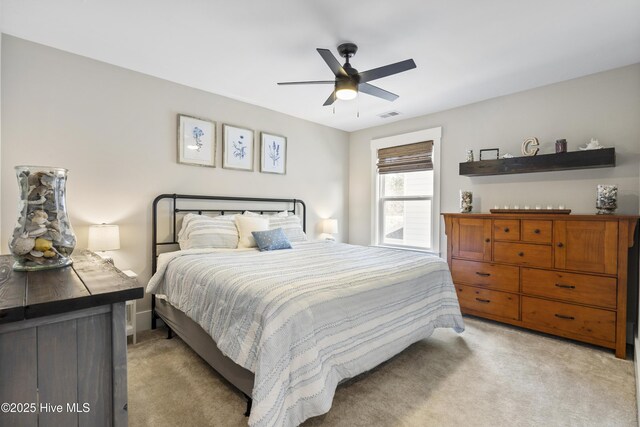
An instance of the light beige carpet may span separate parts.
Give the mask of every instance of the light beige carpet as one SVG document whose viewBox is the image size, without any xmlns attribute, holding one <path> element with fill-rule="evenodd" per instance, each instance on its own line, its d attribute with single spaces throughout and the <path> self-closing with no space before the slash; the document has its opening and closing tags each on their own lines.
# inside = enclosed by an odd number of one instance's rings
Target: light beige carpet
<svg viewBox="0 0 640 427">
<path fill-rule="evenodd" d="M 340 386 L 337 390 L 330 413 L 306 421 L 305 426 L 636 426 L 637 422 L 634 371 L 633 362 L 615 359 L 613 352 L 466 316 L 466 330 L 461 336 L 450 330 L 439 330 L 430 338 L 415 344 L 387 363 Z M 248 420 L 243 415 L 245 404 L 244 398 L 179 339 L 165 340 L 165 329 L 141 334 L 137 345 L 129 345 L 129 422 L 131 427 L 148 426 L 245 426 Z"/>
</svg>

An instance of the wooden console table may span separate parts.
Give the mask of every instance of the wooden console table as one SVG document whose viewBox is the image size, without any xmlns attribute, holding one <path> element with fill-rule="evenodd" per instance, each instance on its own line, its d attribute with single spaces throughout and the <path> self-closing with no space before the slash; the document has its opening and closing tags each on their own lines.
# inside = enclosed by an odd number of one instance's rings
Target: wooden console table
<svg viewBox="0 0 640 427">
<path fill-rule="evenodd" d="M 0 403 L 4 404 L 0 416 L 0 425 L 38 426 L 127 426 L 127 390 L 125 301 L 143 297 L 144 290 L 138 283 L 92 252 L 84 251 L 72 257 L 74 262 L 71 267 L 31 272 L 17 272 L 12 270 L 13 260 L 12 256 L 0 256 Z"/>
</svg>

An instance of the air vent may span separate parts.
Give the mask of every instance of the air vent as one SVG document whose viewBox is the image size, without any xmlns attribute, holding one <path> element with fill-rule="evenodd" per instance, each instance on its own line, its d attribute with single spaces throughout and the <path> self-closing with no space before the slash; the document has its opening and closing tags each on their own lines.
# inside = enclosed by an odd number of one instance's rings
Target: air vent
<svg viewBox="0 0 640 427">
<path fill-rule="evenodd" d="M 379 115 L 379 117 L 384 119 L 396 116 L 398 116 L 400 113 L 396 111 L 388 111 L 390 112 L 383 113 Z"/>
</svg>

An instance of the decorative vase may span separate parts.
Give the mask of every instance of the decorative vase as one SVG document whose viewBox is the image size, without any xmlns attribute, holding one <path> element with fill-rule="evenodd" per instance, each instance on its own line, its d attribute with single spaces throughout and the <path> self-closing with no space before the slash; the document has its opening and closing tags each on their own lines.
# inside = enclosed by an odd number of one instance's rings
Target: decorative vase
<svg viewBox="0 0 640 427">
<path fill-rule="evenodd" d="M 470 213 L 472 210 L 472 193 L 473 192 L 469 191 L 460 190 L 460 212 L 463 213 Z"/>
<path fill-rule="evenodd" d="M 618 185 L 597 185 L 597 197 L 596 202 L 597 214 L 613 214 L 617 208 L 617 201 Z"/>
<path fill-rule="evenodd" d="M 17 166 L 15 169 L 20 192 L 20 197 L 18 201 L 18 221 L 12 235 L 9 248 L 16 261 L 12 269 L 19 271 L 30 271 L 62 267 L 72 265 L 70 256 L 76 244 L 76 238 L 68 218 L 66 203 L 66 190 L 67 170 L 63 168 L 32 166 Z"/>
</svg>

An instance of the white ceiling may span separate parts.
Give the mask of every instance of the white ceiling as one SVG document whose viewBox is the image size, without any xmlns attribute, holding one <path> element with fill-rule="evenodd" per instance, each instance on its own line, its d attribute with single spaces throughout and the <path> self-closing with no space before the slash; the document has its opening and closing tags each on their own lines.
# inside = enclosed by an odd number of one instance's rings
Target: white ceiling
<svg viewBox="0 0 640 427">
<path fill-rule="evenodd" d="M 389 1 L 287 0 L 252 1 L 248 0 L 2 0 L 0 25 L 2 32 L 161 78 L 251 103 L 346 131 L 352 131 L 441 110 L 634 63 L 640 62 L 640 0 L 510 0 L 466 0 L 448 1 L 398 0 Z M 401 96 L 393 103 L 362 94 L 354 101 L 337 101 L 335 108 L 321 106 L 332 90 L 327 86 L 278 87 L 275 82 L 298 80 L 330 80 L 332 73 L 315 50 L 318 46 L 332 49 L 345 40 L 357 43 L 360 49 L 351 63 L 360 71 L 413 57 L 418 69 L 371 82 Z M 402 115 L 384 120 L 376 115 L 395 109 Z"/>
</svg>

